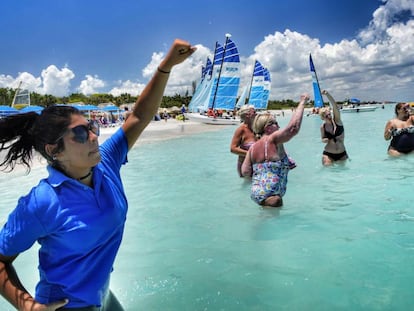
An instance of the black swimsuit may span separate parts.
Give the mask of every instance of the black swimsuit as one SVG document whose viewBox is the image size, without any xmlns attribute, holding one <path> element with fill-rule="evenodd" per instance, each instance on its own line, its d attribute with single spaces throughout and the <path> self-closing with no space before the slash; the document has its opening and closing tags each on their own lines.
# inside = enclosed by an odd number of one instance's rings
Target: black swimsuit
<svg viewBox="0 0 414 311">
<path fill-rule="evenodd" d="M 413 151 L 414 149 L 414 126 L 409 126 L 411 127 L 400 129 L 395 129 L 392 133 L 392 137 L 393 135 L 390 145 L 390 149 L 391 147 L 399 152 L 404 153 L 409 153 Z"/>
<path fill-rule="evenodd" d="M 323 125 L 324 129 L 324 136 L 323 138 L 333 139 L 335 143 L 336 141 L 336 137 L 340 136 L 344 131 L 344 127 L 342 125 L 338 125 L 335 130 L 335 132 L 334 134 L 330 133 L 326 130 L 326 124 Z"/>
<path fill-rule="evenodd" d="M 335 133 L 333 134 L 328 132 L 325 127 L 326 124 L 323 125 L 324 129 L 324 136 L 323 138 L 333 139 L 336 144 L 337 140 L 337 137 L 344 133 L 344 129 L 343 125 L 338 125 L 335 130 Z M 348 156 L 346 151 L 344 151 L 340 153 L 333 153 L 325 151 L 323 151 L 323 155 L 325 155 L 332 159 L 334 161 L 342 160 L 343 158 Z"/>
</svg>

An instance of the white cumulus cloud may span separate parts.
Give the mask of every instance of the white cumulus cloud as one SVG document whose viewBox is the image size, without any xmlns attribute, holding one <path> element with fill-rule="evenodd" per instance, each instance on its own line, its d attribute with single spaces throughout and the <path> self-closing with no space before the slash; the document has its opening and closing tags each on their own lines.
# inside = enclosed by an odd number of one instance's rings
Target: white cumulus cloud
<svg viewBox="0 0 414 311">
<path fill-rule="evenodd" d="M 100 79 L 97 75 L 94 76 L 90 75 L 86 75 L 84 80 L 82 80 L 80 85 L 78 89 L 79 91 L 80 92 L 86 95 L 94 94 L 95 93 L 99 93 L 99 90 L 103 88 L 106 85 L 104 81 Z"/>
</svg>

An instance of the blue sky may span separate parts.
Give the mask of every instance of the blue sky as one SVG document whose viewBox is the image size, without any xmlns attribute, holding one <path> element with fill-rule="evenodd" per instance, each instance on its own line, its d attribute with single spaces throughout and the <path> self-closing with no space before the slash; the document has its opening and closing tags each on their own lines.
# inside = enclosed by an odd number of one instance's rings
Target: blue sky
<svg viewBox="0 0 414 311">
<path fill-rule="evenodd" d="M 0 48 L 0 87 L 16 87 L 21 80 L 24 87 L 36 92 L 62 96 L 75 92 L 90 93 L 111 93 L 115 95 L 125 92 L 135 95 L 139 94 L 174 39 L 182 38 L 197 46 L 198 50 L 189 60 L 175 68 L 166 91 L 167 96 L 191 90 L 191 82 L 199 79 L 201 67 L 211 54 L 216 41 L 224 43 L 226 33 L 232 34 L 232 40 L 237 44 L 241 57 L 242 85 L 248 82 L 255 58 L 270 69 L 272 80 L 271 99 L 297 99 L 302 92 L 312 92 L 311 77 L 307 57 L 312 54 L 322 88 L 327 88 L 339 100 L 351 97 L 372 100 L 414 101 L 414 1 L 404 0 L 379 1 L 375 0 L 227 0 L 168 0 L 134 0 L 2 0 L 0 4 L 0 26 L 3 30 Z"/>
</svg>

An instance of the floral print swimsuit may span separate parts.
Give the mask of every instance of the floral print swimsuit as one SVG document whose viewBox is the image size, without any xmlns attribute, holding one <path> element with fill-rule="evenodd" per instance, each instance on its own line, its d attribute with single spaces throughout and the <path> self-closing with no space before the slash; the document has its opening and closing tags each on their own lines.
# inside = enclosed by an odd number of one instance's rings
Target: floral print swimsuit
<svg viewBox="0 0 414 311">
<path fill-rule="evenodd" d="M 277 195 L 281 197 L 285 194 L 290 163 L 288 156 L 286 155 L 281 159 L 277 161 L 269 161 L 267 153 L 268 145 L 268 140 L 265 143 L 265 161 L 262 163 L 255 163 L 252 165 L 253 169 L 251 192 L 251 199 L 261 205 L 266 198 Z M 250 150 L 253 151 L 253 146 Z"/>
</svg>

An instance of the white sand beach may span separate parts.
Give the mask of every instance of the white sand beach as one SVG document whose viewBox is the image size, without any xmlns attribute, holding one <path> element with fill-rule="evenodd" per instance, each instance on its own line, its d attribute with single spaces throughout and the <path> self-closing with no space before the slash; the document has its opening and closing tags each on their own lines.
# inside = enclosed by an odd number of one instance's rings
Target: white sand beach
<svg viewBox="0 0 414 311">
<path fill-rule="evenodd" d="M 212 131 L 221 129 L 224 127 L 232 126 L 233 125 L 209 125 L 187 120 L 185 122 L 174 119 L 168 119 L 167 123 L 163 120 L 159 121 L 152 121 L 147 127 L 141 135 L 135 145 L 136 146 L 146 143 L 150 143 L 155 142 L 162 140 L 177 138 L 182 136 L 195 134 L 208 131 Z M 101 128 L 101 134 L 99 138 L 99 142 L 102 143 L 120 127 L 108 127 L 106 128 Z M 237 126 L 233 126 L 235 128 Z"/>
</svg>

